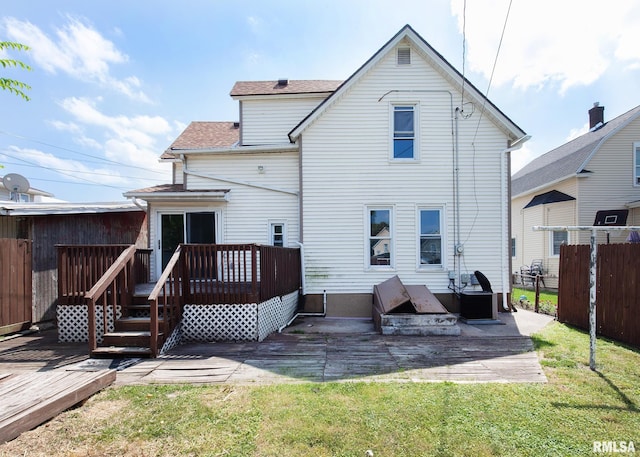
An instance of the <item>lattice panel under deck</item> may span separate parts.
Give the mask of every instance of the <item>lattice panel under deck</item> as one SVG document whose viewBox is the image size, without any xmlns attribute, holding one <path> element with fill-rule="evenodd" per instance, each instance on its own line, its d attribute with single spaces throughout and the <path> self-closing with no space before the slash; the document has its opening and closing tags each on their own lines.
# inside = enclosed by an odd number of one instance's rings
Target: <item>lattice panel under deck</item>
<svg viewBox="0 0 640 457">
<path fill-rule="evenodd" d="M 185 305 L 183 313 L 183 323 L 182 328 L 183 334 L 182 341 L 247 341 L 256 340 L 257 332 L 257 304 L 228 304 L 206 305 Z"/>
<path fill-rule="evenodd" d="M 84 305 L 58 305 L 57 309 L 58 331 L 58 338 L 59 342 L 88 342 L 88 322 L 87 307 Z M 101 306 L 97 306 L 95 311 L 96 317 L 96 331 L 98 343 L 102 343 L 103 331 L 103 315 Z M 112 312 L 107 314 L 108 331 L 114 331 L 114 320 Z M 117 318 L 121 318 L 121 307 L 117 306 L 116 310 Z"/>
<path fill-rule="evenodd" d="M 287 324 L 294 314 L 298 303 L 298 291 L 283 297 L 275 297 L 258 305 L 258 341 L 262 341 L 270 334 L 276 331 L 281 327 Z"/>
</svg>

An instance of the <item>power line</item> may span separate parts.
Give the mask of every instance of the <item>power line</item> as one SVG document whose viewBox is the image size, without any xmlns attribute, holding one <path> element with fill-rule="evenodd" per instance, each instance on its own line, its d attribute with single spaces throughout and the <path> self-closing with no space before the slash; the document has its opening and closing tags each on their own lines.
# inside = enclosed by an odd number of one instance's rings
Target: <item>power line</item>
<svg viewBox="0 0 640 457">
<path fill-rule="evenodd" d="M 95 172 L 83 171 L 68 169 L 63 169 L 48 167 L 41 165 L 34 165 L 28 164 L 3 161 L 3 164 L 15 165 L 25 167 L 40 168 L 44 168 L 48 170 L 61 171 L 102 176 L 114 176 L 110 173 L 103 173 Z M 151 181 L 156 182 L 156 179 L 152 178 L 143 178 L 135 176 L 127 176 L 119 175 L 120 178 L 134 179 L 138 180 Z M 6 155 L 14 158 L 16 158 L 8 154 Z M 16 160 L 22 160 L 21 158 Z"/>
<path fill-rule="evenodd" d="M 502 30 L 501 35 L 495 57 L 492 70 L 485 95 L 483 99 L 482 108 L 479 116 L 478 121 L 472 142 L 473 145 L 477 136 L 481 120 L 482 119 L 492 82 L 502 44 L 508 21 L 513 0 L 510 0 L 508 8 L 506 14 Z"/>
<path fill-rule="evenodd" d="M 80 155 L 85 157 L 89 157 L 97 160 L 101 162 L 105 162 L 117 165 L 122 166 L 143 170 L 154 173 L 163 174 L 162 172 L 157 171 L 149 169 L 144 167 L 132 165 L 126 165 L 120 162 L 89 154 L 85 153 L 75 150 L 64 147 L 59 146 L 49 143 L 33 138 L 15 134 L 8 132 L 0 130 L 0 134 L 12 137 L 29 141 L 46 146 L 69 152 Z"/>
</svg>

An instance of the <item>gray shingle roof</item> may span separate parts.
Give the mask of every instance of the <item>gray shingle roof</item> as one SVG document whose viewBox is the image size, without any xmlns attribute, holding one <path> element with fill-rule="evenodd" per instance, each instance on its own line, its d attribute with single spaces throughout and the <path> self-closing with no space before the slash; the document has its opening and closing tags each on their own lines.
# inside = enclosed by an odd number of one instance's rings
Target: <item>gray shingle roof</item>
<svg viewBox="0 0 640 457">
<path fill-rule="evenodd" d="M 552 150 L 533 160 L 514 175 L 511 182 L 513 196 L 515 196 L 564 178 L 580 173 L 589 172 L 585 167 L 585 163 L 604 140 L 635 118 L 640 115 L 640 105 L 611 120 L 595 131 L 591 131 Z"/>
</svg>

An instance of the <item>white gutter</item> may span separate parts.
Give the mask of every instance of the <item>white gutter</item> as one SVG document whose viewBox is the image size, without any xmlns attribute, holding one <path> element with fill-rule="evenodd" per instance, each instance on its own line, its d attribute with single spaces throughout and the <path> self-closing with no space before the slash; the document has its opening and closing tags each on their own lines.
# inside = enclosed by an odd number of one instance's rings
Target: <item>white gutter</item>
<svg viewBox="0 0 640 457">
<path fill-rule="evenodd" d="M 228 153 L 238 154 L 249 153 L 247 154 L 270 153 L 290 152 L 298 150 L 298 144 L 283 143 L 282 144 L 245 146 L 239 146 L 223 148 L 182 149 L 170 150 L 165 151 L 166 153 L 180 155 L 187 154 L 191 155 L 196 154 L 230 154 Z"/>
<path fill-rule="evenodd" d="M 508 184 L 507 173 L 507 155 L 513 151 L 520 149 L 524 143 L 530 139 L 531 135 L 527 135 L 513 142 L 510 147 L 503 150 L 500 156 L 501 161 L 501 165 L 500 169 L 501 173 L 500 185 L 501 191 L 501 222 L 502 226 L 501 255 L 502 285 L 502 305 L 504 310 L 510 310 L 509 305 L 507 302 L 507 290 L 510 283 L 509 279 L 510 273 L 509 268 L 507 244 L 511 242 L 507 239 L 510 229 L 508 217 L 507 205 L 511 204 L 507 199 L 507 188 Z"/>
</svg>

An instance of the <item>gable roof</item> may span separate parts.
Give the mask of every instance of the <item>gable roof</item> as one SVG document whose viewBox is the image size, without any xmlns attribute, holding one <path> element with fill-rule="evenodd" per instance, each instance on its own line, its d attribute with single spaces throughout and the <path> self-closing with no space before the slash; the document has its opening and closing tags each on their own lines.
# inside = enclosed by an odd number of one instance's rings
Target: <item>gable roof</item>
<svg viewBox="0 0 640 457">
<path fill-rule="evenodd" d="M 602 127 L 586 133 L 558 147 L 535 159 L 512 176 L 512 195 L 516 196 L 560 180 L 583 173 L 589 173 L 586 167 L 593 156 L 605 141 L 640 115 L 640 105 L 606 123 Z"/>
<path fill-rule="evenodd" d="M 289 133 L 290 141 L 295 141 L 304 130 L 320 116 L 371 68 L 405 38 L 411 41 L 421 53 L 424 58 L 446 79 L 456 88 L 461 90 L 464 80 L 465 95 L 472 101 L 484 106 L 484 114 L 494 122 L 514 141 L 525 136 L 525 132 L 510 119 L 490 101 L 469 81 L 465 78 L 440 54 L 425 41 L 411 26 L 407 24 L 328 97 L 322 102 Z"/>
<path fill-rule="evenodd" d="M 302 94 L 329 93 L 335 91 L 343 81 L 329 80 L 284 80 L 287 84 L 283 84 L 279 81 L 240 81 L 236 82 L 231 91 L 230 95 L 235 98 L 237 97 L 263 95 L 294 94 Z"/>
</svg>

